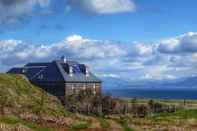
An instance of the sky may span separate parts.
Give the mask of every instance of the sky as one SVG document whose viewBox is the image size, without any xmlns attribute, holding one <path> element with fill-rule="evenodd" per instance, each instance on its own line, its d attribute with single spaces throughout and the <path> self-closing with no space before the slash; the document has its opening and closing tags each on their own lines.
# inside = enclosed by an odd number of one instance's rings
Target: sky
<svg viewBox="0 0 197 131">
<path fill-rule="evenodd" d="M 197 19 L 196 14 L 197 10 L 196 6 L 197 0 L 167 0 L 163 1 L 153 0 L 0 0 L 0 71 L 4 72 L 13 67 L 21 66 L 28 62 L 46 61 L 50 61 L 64 55 L 68 58 L 87 64 L 94 73 L 99 77 L 103 79 L 112 78 L 131 80 L 167 80 L 177 79 L 185 77 L 197 76 Z"/>
</svg>

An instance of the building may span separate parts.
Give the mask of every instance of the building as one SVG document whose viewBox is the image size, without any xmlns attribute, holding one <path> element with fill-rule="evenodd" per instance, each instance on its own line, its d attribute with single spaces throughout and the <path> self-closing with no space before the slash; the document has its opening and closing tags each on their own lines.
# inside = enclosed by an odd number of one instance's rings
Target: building
<svg viewBox="0 0 197 131">
<path fill-rule="evenodd" d="M 75 94 L 79 93 L 80 90 L 89 90 L 94 94 L 100 94 L 101 92 L 101 81 L 95 76 L 90 72 L 87 66 L 83 64 L 79 64 L 79 63 L 75 61 L 71 61 L 67 60 L 63 57 L 59 60 L 55 60 L 51 62 L 47 63 L 29 63 L 24 66 L 25 67 L 18 68 L 14 68 L 10 69 L 7 73 L 22 74 L 26 76 L 32 84 L 36 85 L 42 88 L 48 92 L 54 95 L 59 96 L 64 96 L 70 94 Z"/>
</svg>

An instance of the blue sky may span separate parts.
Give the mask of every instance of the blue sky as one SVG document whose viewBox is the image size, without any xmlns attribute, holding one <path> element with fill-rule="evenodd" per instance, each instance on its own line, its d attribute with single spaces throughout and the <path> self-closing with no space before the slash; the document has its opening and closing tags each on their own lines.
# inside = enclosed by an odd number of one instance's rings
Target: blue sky
<svg viewBox="0 0 197 131">
<path fill-rule="evenodd" d="M 149 79 L 159 80 L 168 79 L 176 79 L 184 77 L 197 76 L 197 19 L 196 14 L 197 10 L 196 6 L 197 0 L 167 0 L 163 1 L 153 0 L 27 0 L 0 0 L 0 70 L 5 71 L 11 67 L 22 65 L 30 61 L 47 61 L 58 58 L 59 56 L 64 55 L 71 59 L 75 59 L 83 63 L 88 64 L 91 68 L 99 77 L 106 78 L 110 77 L 130 80 Z"/>
<path fill-rule="evenodd" d="M 10 25 L 6 28 L 2 24 L 3 28 L 1 31 L 0 39 L 18 39 L 28 41 L 41 43 L 44 42 L 49 43 L 56 42 L 62 40 L 66 36 L 74 34 L 77 34 L 94 39 L 107 40 L 124 41 L 128 42 L 135 41 L 152 41 L 159 40 L 162 38 L 170 37 L 185 33 L 186 32 L 196 31 L 197 24 L 197 18 L 195 17 L 196 7 L 197 2 L 193 0 L 188 1 L 184 0 L 180 2 L 179 0 L 167 0 L 163 1 L 153 0 L 136 0 L 132 2 L 135 4 L 135 11 L 127 12 L 121 12 L 109 14 L 101 14 L 84 11 L 80 10 L 80 5 L 70 5 L 70 1 L 60 0 L 57 1 L 51 0 L 49 5 L 40 9 L 37 7 L 39 11 L 35 11 L 31 14 L 26 14 L 30 16 L 23 18 L 27 19 L 18 24 Z M 48 14 L 44 15 L 43 11 L 44 12 L 48 12 Z"/>
</svg>

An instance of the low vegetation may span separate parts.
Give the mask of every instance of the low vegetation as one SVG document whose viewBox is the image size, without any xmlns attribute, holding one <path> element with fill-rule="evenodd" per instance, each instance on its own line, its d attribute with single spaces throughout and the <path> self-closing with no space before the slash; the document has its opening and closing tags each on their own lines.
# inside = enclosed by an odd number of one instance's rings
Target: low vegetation
<svg viewBox="0 0 197 131">
<path fill-rule="evenodd" d="M 90 125 L 86 122 L 77 122 L 72 124 L 72 129 L 87 129 L 89 126 Z"/>
<path fill-rule="evenodd" d="M 22 130 L 25 129 L 23 130 L 27 129 L 39 131 L 50 131 L 52 130 L 46 127 L 44 127 L 38 124 L 32 122 L 28 122 L 24 120 L 21 120 L 23 119 L 16 117 L 18 116 L 3 116 L 2 118 L 1 116 L 0 123 L 2 123 L 7 124 L 13 126 L 19 124 L 20 124 L 24 126 L 23 129 L 22 129 L 19 127 L 17 129 L 20 129 Z M 16 126 L 15 128 L 16 130 Z"/>
<path fill-rule="evenodd" d="M 111 127 L 111 126 L 107 119 L 101 118 L 99 118 L 100 126 L 103 128 L 107 129 Z"/>
<path fill-rule="evenodd" d="M 116 99 L 108 95 L 104 96 L 98 95 L 92 95 L 88 90 L 80 92 L 79 95 L 73 95 L 67 96 L 64 102 L 63 102 L 39 88 L 31 85 L 25 77 L 18 75 L 0 74 L 0 130 L 16 130 L 20 129 L 26 131 L 39 131 L 84 130 L 96 130 L 101 131 L 105 130 L 130 131 L 155 131 L 159 130 L 164 131 L 178 130 L 197 131 L 197 101 L 187 100 L 149 100 L 127 99 Z"/>
<path fill-rule="evenodd" d="M 129 127 L 128 120 L 123 118 L 124 119 L 121 119 L 118 121 L 121 125 L 122 126 L 124 131 L 133 131 L 133 129 Z"/>
</svg>

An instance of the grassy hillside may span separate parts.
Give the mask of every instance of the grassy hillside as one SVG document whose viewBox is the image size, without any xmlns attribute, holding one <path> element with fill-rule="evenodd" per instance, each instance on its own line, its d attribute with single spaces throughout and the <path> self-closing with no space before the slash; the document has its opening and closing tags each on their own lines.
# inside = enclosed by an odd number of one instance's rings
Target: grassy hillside
<svg viewBox="0 0 197 131">
<path fill-rule="evenodd" d="M 169 105 L 176 105 L 181 108 L 173 113 L 164 112 L 151 114 L 143 118 L 139 118 L 135 116 L 135 114 L 116 114 L 107 115 L 104 117 L 89 116 L 81 115 L 77 113 L 72 113 L 65 110 L 65 109 L 57 98 L 48 94 L 44 91 L 38 87 L 32 85 L 28 81 L 24 76 L 7 74 L 0 74 L 0 130 L 7 131 L 7 130 L 12 131 L 18 130 L 31 131 L 64 131 L 71 130 L 106 131 L 110 130 L 123 131 L 151 131 L 160 130 L 164 131 L 179 130 L 184 130 L 193 131 L 197 130 L 197 101 L 191 101 L 183 102 L 185 101 L 167 100 L 157 100 L 157 102 Z M 149 100 L 123 100 L 136 105 L 149 105 Z"/>
<path fill-rule="evenodd" d="M 40 88 L 32 85 L 25 77 L 21 75 L 5 74 L 0 74 L 0 130 L 5 130 L 3 131 L 9 130 L 14 131 L 19 129 L 20 130 L 29 131 L 33 130 L 38 131 L 54 131 L 76 130 L 102 130 L 112 129 L 115 128 L 120 130 L 123 128 L 118 123 L 100 118 L 88 116 L 81 115 L 76 113 L 74 114 L 65 110 L 60 101 L 54 96 L 48 94 Z M 111 128 L 111 123 L 115 126 Z"/>
<path fill-rule="evenodd" d="M 1 109 L 1 114 L 8 113 L 16 114 L 27 113 L 32 113 L 39 114 L 37 113 L 44 114 L 51 114 L 55 116 L 56 115 L 63 115 L 61 116 L 67 115 L 67 112 L 66 112 L 57 98 L 49 95 L 45 92 L 39 88 L 32 85 L 24 78 L 26 77 L 16 75 L 0 74 L 0 104 L 5 106 L 6 108 L 7 106 L 7 110 L 3 111 L 3 109 Z"/>
<path fill-rule="evenodd" d="M 0 122 L 6 124 L 20 124 L 25 125 L 32 128 L 36 128 L 36 126 L 31 124 L 34 123 L 40 123 L 51 120 L 51 122 L 56 121 L 61 117 L 65 117 L 69 116 L 70 113 L 66 111 L 57 98 L 48 94 L 41 89 L 32 85 L 27 81 L 25 77 L 17 75 L 4 74 L 0 74 L 0 111 L 1 117 Z M 49 120 L 44 120 L 47 119 Z"/>
</svg>

